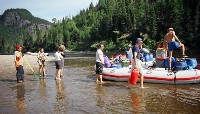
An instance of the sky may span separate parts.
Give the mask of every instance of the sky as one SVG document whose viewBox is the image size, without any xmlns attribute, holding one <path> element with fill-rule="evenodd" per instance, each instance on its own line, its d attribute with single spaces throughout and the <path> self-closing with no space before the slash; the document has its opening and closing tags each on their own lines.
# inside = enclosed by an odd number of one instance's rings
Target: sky
<svg viewBox="0 0 200 114">
<path fill-rule="evenodd" d="M 98 2 L 98 0 L 0 0 L 0 15 L 2 15 L 6 9 L 15 8 L 21 8 L 26 9 L 32 13 L 35 17 L 37 17 L 48 20 L 48 21 L 52 22 L 52 19 L 55 18 L 59 20 L 66 16 L 74 16 L 78 14 L 80 10 L 88 8 L 92 1 L 95 6 Z"/>
</svg>

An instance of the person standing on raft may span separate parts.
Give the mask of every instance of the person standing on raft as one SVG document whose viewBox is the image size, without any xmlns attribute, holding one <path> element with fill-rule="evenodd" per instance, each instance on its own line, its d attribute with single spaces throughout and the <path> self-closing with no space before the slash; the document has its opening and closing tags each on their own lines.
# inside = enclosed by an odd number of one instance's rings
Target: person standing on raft
<svg viewBox="0 0 200 114">
<path fill-rule="evenodd" d="M 140 58 L 140 47 L 142 47 L 143 43 L 142 39 L 141 38 L 137 38 L 136 43 L 133 47 L 132 49 L 133 57 L 132 65 L 132 69 L 136 67 L 139 71 L 140 79 L 140 87 L 143 88 L 143 78 L 144 80 L 143 74 L 143 70 Z"/>
<path fill-rule="evenodd" d="M 184 44 L 181 43 L 181 42 L 175 34 L 175 32 L 173 28 L 169 28 L 167 31 L 169 32 L 164 36 L 164 41 L 165 45 L 168 45 L 169 61 L 169 68 L 167 69 L 171 70 L 171 62 L 172 54 L 173 50 L 180 48 L 181 48 L 182 52 L 182 57 L 187 58 L 185 57 L 189 57 L 185 55 L 185 49 Z"/>
<path fill-rule="evenodd" d="M 24 75 L 23 62 L 23 58 L 22 49 L 21 45 L 17 45 L 16 47 L 17 51 L 15 51 L 14 58 L 15 56 L 14 60 L 17 72 L 16 74 L 17 82 L 20 83 L 24 81 Z"/>
<path fill-rule="evenodd" d="M 98 83 L 99 81 L 100 78 L 100 83 L 101 85 L 103 83 L 102 78 L 103 69 L 104 61 L 103 52 L 102 52 L 104 48 L 104 46 L 101 42 L 97 47 L 96 56 L 96 83 Z"/>
</svg>

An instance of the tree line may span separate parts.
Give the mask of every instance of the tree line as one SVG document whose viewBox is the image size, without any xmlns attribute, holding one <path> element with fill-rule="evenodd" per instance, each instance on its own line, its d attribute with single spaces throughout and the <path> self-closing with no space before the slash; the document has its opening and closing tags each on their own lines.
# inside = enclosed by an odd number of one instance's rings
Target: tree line
<svg viewBox="0 0 200 114">
<path fill-rule="evenodd" d="M 81 10 L 79 14 L 73 17 L 66 17 L 59 21 L 55 19 L 53 25 L 49 31 L 47 36 L 49 43 L 64 44 L 71 50 L 93 50 L 97 42 L 103 42 L 106 46 L 106 50 L 123 50 L 129 43 L 134 42 L 137 37 L 140 37 L 144 39 L 145 45 L 148 48 L 156 48 L 156 43 L 163 39 L 163 37 L 166 33 L 169 27 L 173 27 L 175 30 L 177 35 L 182 41 L 186 46 L 191 47 L 198 46 L 198 42 L 200 42 L 199 34 L 200 16 L 199 18 L 200 9 L 198 9 L 200 6 L 200 0 L 99 0 L 99 3 L 95 6 L 91 3 L 88 9 Z"/>
<path fill-rule="evenodd" d="M 200 42 L 199 28 L 200 24 L 200 16 L 199 18 L 200 10 L 200 0 L 99 0 L 98 4 L 94 5 L 95 4 L 91 3 L 88 8 L 80 11 L 78 15 L 72 17 L 68 16 L 64 17 L 62 20 L 52 19 L 53 23 L 49 30 L 44 33 L 40 33 L 40 31 L 37 31 L 37 40 L 33 40 L 31 47 L 40 46 L 44 46 L 47 50 L 52 51 L 56 45 L 63 44 L 70 50 L 94 50 L 97 43 L 102 41 L 106 46 L 106 51 L 115 50 L 124 50 L 129 43 L 134 43 L 136 38 L 140 37 L 144 39 L 145 47 L 152 49 L 155 49 L 156 43 L 162 40 L 167 31 L 168 27 L 172 27 L 176 30 L 176 35 L 181 39 L 184 44 L 190 48 L 194 47 L 200 49 L 198 42 Z M 32 37 L 29 37 L 30 39 L 26 41 L 31 41 Z"/>
</svg>

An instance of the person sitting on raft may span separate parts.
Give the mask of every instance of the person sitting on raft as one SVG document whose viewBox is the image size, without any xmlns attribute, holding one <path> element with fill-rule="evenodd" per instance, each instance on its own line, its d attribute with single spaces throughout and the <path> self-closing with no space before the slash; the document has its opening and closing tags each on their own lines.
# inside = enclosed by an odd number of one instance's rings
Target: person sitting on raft
<svg viewBox="0 0 200 114">
<path fill-rule="evenodd" d="M 157 46 L 156 55 L 156 57 L 166 57 L 167 55 L 167 45 L 162 41 L 160 41 Z"/>
<path fill-rule="evenodd" d="M 172 51 L 176 49 L 181 48 L 182 52 L 182 57 L 189 57 L 185 55 L 185 47 L 184 46 L 178 38 L 175 33 L 174 29 L 173 28 L 169 28 L 167 31 L 169 32 L 164 36 L 164 43 L 167 44 L 168 44 L 169 59 L 169 70 L 171 70 L 171 65 Z"/>
<path fill-rule="evenodd" d="M 126 56 L 129 60 L 129 64 L 132 64 L 132 54 L 133 56 L 132 50 L 132 46 L 133 45 L 129 44 L 128 49 L 126 52 Z"/>
<path fill-rule="evenodd" d="M 104 61 L 104 66 L 105 68 L 109 68 L 113 65 L 111 65 L 112 61 L 105 55 L 103 55 Z"/>
</svg>

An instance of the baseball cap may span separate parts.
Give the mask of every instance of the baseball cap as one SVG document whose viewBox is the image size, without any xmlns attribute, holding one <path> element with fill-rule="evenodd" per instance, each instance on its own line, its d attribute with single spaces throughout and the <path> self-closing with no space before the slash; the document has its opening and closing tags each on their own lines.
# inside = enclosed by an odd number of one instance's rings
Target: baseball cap
<svg viewBox="0 0 200 114">
<path fill-rule="evenodd" d="M 142 44 L 142 41 L 143 43 L 142 38 L 137 38 L 136 43 L 140 43 L 141 42 Z"/>
<path fill-rule="evenodd" d="M 18 44 L 16 47 L 16 49 L 22 48 L 22 46 Z"/>
</svg>

